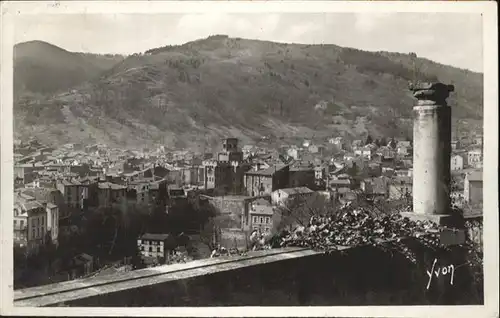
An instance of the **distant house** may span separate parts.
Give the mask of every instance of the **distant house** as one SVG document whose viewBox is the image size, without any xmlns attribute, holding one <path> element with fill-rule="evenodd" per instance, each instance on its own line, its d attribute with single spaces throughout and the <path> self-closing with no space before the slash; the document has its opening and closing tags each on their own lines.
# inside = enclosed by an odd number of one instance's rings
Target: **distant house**
<svg viewBox="0 0 500 318">
<path fill-rule="evenodd" d="M 125 203 L 126 199 L 127 187 L 121 185 L 108 182 L 103 182 L 98 184 L 98 203 L 100 207 L 109 207 L 115 204 L 121 203 Z"/>
<path fill-rule="evenodd" d="M 165 263 L 168 255 L 175 247 L 175 239 L 169 234 L 157 234 L 147 233 L 140 237 L 137 241 L 137 245 L 141 255 L 146 264 L 155 264 L 153 263 L 161 264 Z"/>
<path fill-rule="evenodd" d="M 346 146 L 343 137 L 334 137 L 336 138 L 331 138 L 327 141 L 331 144 L 335 145 L 338 149 L 343 150 L 345 150 Z"/>
<path fill-rule="evenodd" d="M 13 238 L 15 247 L 26 248 L 28 254 L 37 253 L 41 246 L 45 244 L 47 236 L 46 236 L 52 225 L 52 219 L 48 220 L 51 216 L 52 205 L 47 212 L 47 205 L 34 200 L 34 198 L 19 193 L 14 196 L 14 234 Z"/>
<path fill-rule="evenodd" d="M 289 148 L 287 151 L 287 155 L 295 160 L 298 160 L 299 158 L 299 152 L 297 148 Z"/>
<path fill-rule="evenodd" d="M 352 149 L 356 150 L 355 149 L 363 147 L 364 144 L 362 140 L 354 140 L 352 143 Z"/>
<path fill-rule="evenodd" d="M 67 274 L 69 280 L 73 280 L 83 276 L 90 275 L 93 271 L 93 267 L 94 261 L 93 257 L 85 253 L 82 253 L 77 255 L 70 259 L 69 263 L 63 267 L 61 272 Z"/>
<path fill-rule="evenodd" d="M 478 136 L 474 138 L 474 144 L 478 146 L 482 146 L 483 144 L 483 138 L 482 136 Z"/>
<path fill-rule="evenodd" d="M 453 155 L 452 157 L 451 155 L 450 170 L 452 171 L 456 171 L 463 170 L 464 166 L 464 161 L 462 156 L 458 155 Z"/>
<path fill-rule="evenodd" d="M 289 177 L 289 182 L 288 187 L 291 188 L 302 187 L 315 188 L 315 172 L 314 167 L 310 166 L 296 166 L 294 167 L 290 167 L 289 172 L 290 170 Z"/>
<path fill-rule="evenodd" d="M 289 166 L 285 165 L 275 165 L 265 169 L 256 171 L 252 170 L 246 172 L 244 178 L 244 182 L 247 195 L 251 196 L 255 196 L 270 195 L 274 191 L 281 188 L 287 188 L 289 181 Z"/>
<path fill-rule="evenodd" d="M 274 212 L 273 207 L 269 201 L 262 198 L 252 202 L 250 208 L 250 228 L 264 234 L 269 234 L 273 228 Z"/>
<path fill-rule="evenodd" d="M 397 150 L 397 154 L 404 157 L 409 156 L 412 154 L 412 147 L 410 146 L 406 146 L 405 144 L 401 145 L 400 146 L 398 142 Z"/>
<path fill-rule="evenodd" d="M 477 168 L 481 168 L 482 166 L 482 151 L 479 149 L 475 149 L 468 152 L 468 164 L 470 167 Z"/>
<path fill-rule="evenodd" d="M 235 195 L 224 195 L 226 196 L 206 197 L 211 205 L 217 212 L 217 213 L 222 219 L 220 227 L 222 229 L 249 230 L 251 221 L 249 212 L 251 203 L 259 197 Z"/>
<path fill-rule="evenodd" d="M 379 177 L 377 178 L 370 178 L 362 180 L 360 184 L 361 189 L 369 200 L 386 199 L 389 197 L 389 189 L 390 179 L 386 177 Z"/>
<path fill-rule="evenodd" d="M 389 200 L 403 200 L 408 198 L 412 196 L 413 190 L 413 181 L 411 177 L 406 176 L 401 176 L 393 179 L 389 187 Z"/>
<path fill-rule="evenodd" d="M 84 200 L 88 198 L 88 186 L 75 179 L 70 180 L 66 180 L 58 181 L 56 185 L 57 189 L 61 192 L 64 200 L 64 204 L 70 209 L 80 209 L 80 210 L 84 208 Z M 61 215 L 66 217 L 70 210 L 63 209 Z"/>
<path fill-rule="evenodd" d="M 373 155 L 375 154 L 376 148 L 372 145 L 366 145 L 366 146 L 362 148 L 362 157 L 367 158 L 365 159 L 371 160 Z"/>
<path fill-rule="evenodd" d="M 349 189 L 352 187 L 352 183 L 350 179 L 346 178 L 348 179 L 333 179 L 329 181 L 329 187 L 332 189 L 340 189 L 342 188 Z"/>
<path fill-rule="evenodd" d="M 479 204 L 483 203 L 483 180 L 482 171 L 475 171 L 470 173 L 465 176 L 464 185 L 464 199 L 466 203 L 473 206 Z"/>
<path fill-rule="evenodd" d="M 332 189 L 332 196 L 334 200 L 339 202 L 342 204 L 344 204 L 348 202 L 352 202 L 357 200 L 358 196 L 358 194 L 354 191 L 348 188 L 340 188 L 336 189 Z"/>
<path fill-rule="evenodd" d="M 296 188 L 292 188 L 280 189 L 272 192 L 271 197 L 273 205 L 281 206 L 285 205 L 292 200 L 298 198 L 306 198 L 311 196 L 315 192 L 310 189 L 306 187 L 298 187 Z"/>
<path fill-rule="evenodd" d="M 457 150 L 461 148 L 461 142 L 459 140 L 455 140 L 451 142 L 451 146 L 452 150 Z"/>
<path fill-rule="evenodd" d="M 395 170 L 393 168 L 387 167 L 382 167 L 382 175 L 387 177 L 391 177 L 395 174 Z"/>
<path fill-rule="evenodd" d="M 322 145 L 317 145 L 313 144 L 308 147 L 308 151 L 313 154 L 322 153 L 323 153 L 325 147 Z"/>
<path fill-rule="evenodd" d="M 376 153 L 380 155 L 382 158 L 382 162 L 383 160 L 394 159 L 395 157 L 395 152 L 391 147 L 385 146 L 383 146 L 378 149 L 377 149 Z"/>
<path fill-rule="evenodd" d="M 330 171 L 329 166 L 325 164 L 321 164 L 323 165 L 317 165 L 314 169 L 315 173 L 315 177 L 316 181 L 325 179 L 328 175 Z"/>
</svg>

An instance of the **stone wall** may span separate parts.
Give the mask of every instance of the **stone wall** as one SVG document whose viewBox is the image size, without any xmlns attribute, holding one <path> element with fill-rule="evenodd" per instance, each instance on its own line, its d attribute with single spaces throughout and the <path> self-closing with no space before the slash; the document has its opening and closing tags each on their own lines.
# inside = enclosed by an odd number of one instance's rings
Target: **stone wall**
<svg viewBox="0 0 500 318">
<path fill-rule="evenodd" d="M 248 215 L 249 201 L 242 198 L 240 199 L 233 198 L 228 196 L 229 197 L 214 197 L 210 199 L 210 203 L 213 205 L 217 212 L 217 214 L 227 216 L 230 222 L 223 227 L 227 228 L 243 228 L 243 221 L 245 221 L 245 216 Z"/>
<path fill-rule="evenodd" d="M 446 305 L 459 304 L 463 305 L 482 304 L 482 297 L 480 292 L 472 287 L 467 266 L 460 266 L 460 256 L 455 253 L 434 255 L 426 252 L 424 265 L 420 266 L 414 265 L 397 253 L 387 252 L 371 247 L 363 247 L 330 254 L 319 254 L 257 265 L 184 279 L 76 300 L 65 304 L 69 306 L 243 306 L 322 306 L 375 305 Z M 439 272 L 439 278 L 434 276 L 430 284 L 427 271 Z M 455 265 L 452 284 L 449 265 Z"/>
</svg>

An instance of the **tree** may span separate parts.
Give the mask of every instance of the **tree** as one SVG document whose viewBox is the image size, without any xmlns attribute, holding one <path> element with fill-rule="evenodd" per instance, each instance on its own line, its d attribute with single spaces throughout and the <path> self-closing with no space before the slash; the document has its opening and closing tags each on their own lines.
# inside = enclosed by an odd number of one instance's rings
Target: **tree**
<svg viewBox="0 0 500 318">
<path fill-rule="evenodd" d="M 136 245 L 135 252 L 132 256 L 131 260 L 131 264 L 134 270 L 136 269 L 140 269 L 145 267 L 145 265 L 140 253 L 139 247 L 137 246 Z"/>
<path fill-rule="evenodd" d="M 366 140 L 365 145 L 369 145 L 369 144 L 373 143 L 373 139 L 372 139 L 371 135 L 368 135 Z"/>
<path fill-rule="evenodd" d="M 389 146 L 394 149 L 396 149 L 397 145 L 397 143 L 395 139 L 394 140 L 394 136 L 389 143 Z"/>
<path fill-rule="evenodd" d="M 387 139 L 384 137 L 383 136 L 380 140 L 380 145 L 383 146 L 387 146 Z"/>
<path fill-rule="evenodd" d="M 379 139 L 376 139 L 375 142 L 374 142 L 377 147 L 380 147 L 381 145 L 381 143 Z"/>
<path fill-rule="evenodd" d="M 215 249 L 220 238 L 221 230 L 228 227 L 227 225 L 231 220 L 228 215 L 215 215 L 217 216 L 210 217 L 205 224 L 201 226 L 200 233 L 200 242 L 204 244 L 211 250 Z"/>
<path fill-rule="evenodd" d="M 284 230 L 292 231 L 296 226 L 306 226 L 311 217 L 318 217 L 327 216 L 335 213 L 335 206 L 332 201 L 323 196 L 314 193 L 312 196 L 308 196 L 298 195 L 287 201 L 284 206 L 279 206 L 276 210 L 277 219 L 273 223 L 273 232 L 281 232 Z"/>
</svg>

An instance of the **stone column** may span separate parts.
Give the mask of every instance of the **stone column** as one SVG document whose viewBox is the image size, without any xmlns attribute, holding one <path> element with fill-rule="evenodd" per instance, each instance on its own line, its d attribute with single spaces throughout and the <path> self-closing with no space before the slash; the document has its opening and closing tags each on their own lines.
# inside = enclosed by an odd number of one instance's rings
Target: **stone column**
<svg viewBox="0 0 500 318">
<path fill-rule="evenodd" d="M 413 154 L 413 212 L 418 215 L 439 217 L 450 213 L 450 183 L 451 179 L 450 172 L 451 140 L 451 108 L 447 105 L 446 100 L 450 93 L 454 91 L 454 86 L 440 83 L 418 83 L 409 87 L 417 101 L 413 109 L 413 141 L 414 145 Z"/>
</svg>

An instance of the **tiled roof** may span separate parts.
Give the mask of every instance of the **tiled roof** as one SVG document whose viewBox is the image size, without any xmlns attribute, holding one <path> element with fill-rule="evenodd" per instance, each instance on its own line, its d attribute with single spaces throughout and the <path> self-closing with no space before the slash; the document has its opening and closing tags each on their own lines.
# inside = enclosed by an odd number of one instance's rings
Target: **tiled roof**
<svg viewBox="0 0 500 318">
<path fill-rule="evenodd" d="M 103 182 L 98 184 L 99 189 L 106 189 L 119 190 L 126 189 L 126 187 L 121 185 L 116 184 L 108 182 Z"/>
<path fill-rule="evenodd" d="M 26 210 L 30 210 L 39 208 L 43 208 L 43 205 L 37 201 L 29 201 L 25 203 L 24 206 Z"/>
<path fill-rule="evenodd" d="M 142 240 L 151 240 L 162 241 L 168 239 L 170 236 L 170 234 L 160 234 L 146 233 L 139 238 Z"/>
<path fill-rule="evenodd" d="M 298 187 L 296 188 L 287 188 L 279 190 L 282 191 L 290 195 L 293 194 L 306 194 L 315 192 L 306 187 Z"/>
<path fill-rule="evenodd" d="M 473 171 L 467 175 L 467 179 L 470 181 L 483 181 L 483 176 L 482 171 Z"/>
<path fill-rule="evenodd" d="M 249 171 L 245 173 L 247 174 L 256 175 L 271 176 L 276 172 L 281 170 L 285 168 L 287 166 L 285 165 L 276 165 L 269 167 L 269 168 L 257 171 Z"/>
<path fill-rule="evenodd" d="M 82 184 L 79 181 L 75 180 L 70 180 L 64 179 L 66 180 L 62 180 L 61 183 L 62 184 L 65 186 L 77 186 Z"/>
<path fill-rule="evenodd" d="M 262 198 L 259 199 L 254 201 L 253 203 L 256 205 L 269 206 L 271 205 L 270 202 Z"/>
<path fill-rule="evenodd" d="M 352 182 L 348 179 L 332 179 L 334 180 L 330 180 L 330 184 L 333 185 L 350 185 L 351 183 Z"/>
<path fill-rule="evenodd" d="M 413 182 L 413 178 L 408 176 L 398 176 L 393 179 L 393 183 L 398 184 L 412 184 Z"/>
</svg>

